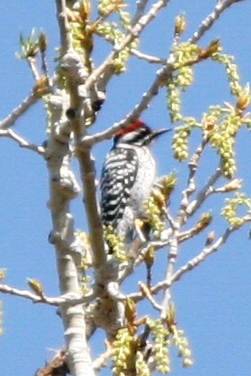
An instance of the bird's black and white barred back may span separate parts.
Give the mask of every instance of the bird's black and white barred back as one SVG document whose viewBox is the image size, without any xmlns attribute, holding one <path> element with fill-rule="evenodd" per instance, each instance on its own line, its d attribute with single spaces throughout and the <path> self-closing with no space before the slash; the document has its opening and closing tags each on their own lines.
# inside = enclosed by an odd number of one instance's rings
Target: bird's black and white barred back
<svg viewBox="0 0 251 376">
<path fill-rule="evenodd" d="M 144 217 L 144 210 L 143 203 L 149 196 L 156 177 L 156 168 L 155 161 L 149 149 L 152 140 L 159 135 L 167 131 L 167 129 L 158 131 L 153 131 L 141 121 L 138 120 L 127 127 L 117 132 L 114 137 L 114 146 L 107 155 L 104 164 L 101 177 L 101 212 L 102 222 L 105 227 L 112 226 L 115 234 L 119 235 L 120 239 L 124 242 L 126 251 L 129 248 L 133 233 L 134 219 Z"/>
<path fill-rule="evenodd" d="M 130 198 L 131 192 L 137 173 L 137 154 L 133 149 L 119 148 L 113 148 L 106 158 L 103 169 L 101 184 L 101 199 L 102 221 L 105 226 L 111 225 L 115 230 L 117 227 L 119 222 L 123 216 L 124 211 Z"/>
</svg>

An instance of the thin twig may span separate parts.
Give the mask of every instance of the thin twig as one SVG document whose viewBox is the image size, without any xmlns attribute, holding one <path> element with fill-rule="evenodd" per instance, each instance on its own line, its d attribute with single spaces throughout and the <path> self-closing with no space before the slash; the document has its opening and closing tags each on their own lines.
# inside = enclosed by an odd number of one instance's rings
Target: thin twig
<svg viewBox="0 0 251 376">
<path fill-rule="evenodd" d="M 41 295 L 36 294 L 28 290 L 23 290 L 15 288 L 5 284 L 0 284 L 0 292 L 1 292 L 5 294 L 13 295 L 31 300 L 35 303 L 42 303 L 54 306 L 66 305 L 71 306 L 82 304 L 89 302 L 94 299 L 94 296 L 92 292 L 91 292 L 83 297 L 80 298 L 75 296 L 74 294 L 66 294 L 59 297 L 49 297 L 43 294 Z"/>
<path fill-rule="evenodd" d="M 85 136 L 81 143 L 84 148 L 86 145 L 90 146 L 110 138 L 114 135 L 114 133 L 123 127 L 125 127 L 140 116 L 141 114 L 148 106 L 153 97 L 158 93 L 159 88 L 163 82 L 163 80 L 167 80 L 171 75 L 173 70 L 171 62 L 171 57 L 166 65 L 157 71 L 156 76 L 153 82 L 148 90 L 143 94 L 141 99 L 139 103 L 135 106 L 133 110 L 127 114 L 125 118 L 120 121 L 115 123 L 112 127 L 108 128 L 104 131 L 100 132 L 90 136 Z"/>
<path fill-rule="evenodd" d="M 25 148 L 29 150 L 33 151 L 43 156 L 45 155 L 45 151 L 44 147 L 40 146 L 38 146 L 30 142 L 21 136 L 17 134 L 17 133 L 10 129 L 2 130 L 0 128 L 0 137 L 8 137 L 12 139 L 19 144 L 20 147 Z"/>
<path fill-rule="evenodd" d="M 206 31 L 208 31 L 224 11 L 235 3 L 240 2 L 245 0 L 226 0 L 221 2 L 217 1 L 215 8 L 212 13 L 209 14 L 200 24 L 197 30 L 189 40 L 189 42 L 194 43 L 195 43 L 204 35 Z"/>
<path fill-rule="evenodd" d="M 71 48 L 72 44 L 71 36 L 68 23 L 67 24 L 66 7 L 66 0 L 56 0 L 57 17 L 58 21 L 60 36 L 60 45 L 62 49 L 62 52 L 65 52 Z"/>
<path fill-rule="evenodd" d="M 13 295 L 25 298 L 30 300 L 34 302 L 35 303 L 45 303 L 49 305 L 57 306 L 59 305 L 58 298 L 49 298 L 45 296 L 40 296 L 28 290 L 23 290 L 11 287 L 11 286 L 3 284 L 0 284 L 0 292 L 7 294 Z"/>
<path fill-rule="evenodd" d="M 232 233 L 238 230 L 245 224 L 251 221 L 251 215 L 247 213 L 247 215 L 243 217 L 243 222 L 241 226 L 235 227 L 227 228 L 221 237 L 216 240 L 208 245 L 205 245 L 200 253 L 196 256 L 188 261 L 184 266 L 180 267 L 177 271 L 172 274 L 170 278 L 163 281 L 159 282 L 154 286 L 150 290 L 152 295 L 154 295 L 165 289 L 170 288 L 172 284 L 178 281 L 188 272 L 192 270 L 207 259 L 210 255 L 219 250 L 220 247 L 227 242 L 229 238 Z M 145 297 L 141 290 L 140 292 L 130 293 L 127 297 L 137 302 L 143 300 Z"/>
<path fill-rule="evenodd" d="M 146 297 L 149 301 L 153 307 L 153 308 L 159 312 L 161 312 L 162 306 L 156 302 L 150 292 L 150 289 L 145 286 L 146 285 L 141 282 L 138 283 L 140 289 L 143 293 L 144 297 Z"/>
<path fill-rule="evenodd" d="M 169 245 L 168 264 L 166 270 L 165 276 L 165 280 L 169 280 L 173 274 L 178 254 L 178 240 L 179 228 L 174 228 L 172 234 L 169 239 Z M 162 307 L 160 315 L 161 319 L 165 320 L 167 314 L 168 308 L 171 303 L 171 293 L 170 286 L 166 286 L 164 289 L 164 295 L 162 300 L 161 307 Z M 152 288 L 151 291 L 152 293 Z"/>
<path fill-rule="evenodd" d="M 122 127 L 126 127 L 131 122 L 140 116 L 142 112 L 146 109 L 154 95 L 156 95 L 163 80 L 165 77 L 165 82 L 172 73 L 173 69 L 172 64 L 172 59 L 171 55 L 167 62 L 163 67 L 163 68 L 157 71 L 155 80 L 148 90 L 148 91 L 144 93 L 141 100 L 129 114 L 123 119 L 104 131 L 91 136 L 86 136 L 82 143 L 86 145 L 92 145 L 110 138 L 114 135 L 114 133 Z M 117 53 L 121 51 L 126 46 L 129 44 L 133 35 L 137 36 L 142 32 L 144 27 L 151 21 L 153 13 L 155 16 L 160 8 L 167 5 L 167 1 L 159 1 L 154 5 L 146 15 L 142 17 L 139 29 L 132 28 L 131 33 L 123 40 L 119 46 L 115 46 L 113 50 L 101 66 L 96 69 L 89 77 L 86 83 L 87 90 L 91 83 L 96 82 L 97 78 L 106 70 Z M 228 0 L 221 4 L 217 4 L 213 12 L 205 18 L 198 30 L 189 40 L 192 43 L 196 43 L 200 38 L 213 24 L 224 10 L 236 2 L 243 1 L 243 0 Z M 146 17 L 147 21 L 143 18 Z"/>
<path fill-rule="evenodd" d="M 109 347 L 104 353 L 100 354 L 97 358 L 93 360 L 92 365 L 94 370 L 97 371 L 101 368 L 105 366 L 106 362 L 113 354 L 115 350 L 111 347 Z"/>
<path fill-rule="evenodd" d="M 222 176 L 221 168 L 219 167 L 218 167 L 208 180 L 208 181 L 205 185 L 198 193 L 195 199 L 187 206 L 186 211 L 187 215 L 190 217 L 196 210 L 200 208 L 206 197 L 207 197 L 214 192 L 213 187 L 213 186 L 218 179 Z"/>
<path fill-rule="evenodd" d="M 113 47 L 112 51 L 101 65 L 95 69 L 87 79 L 85 83 L 85 87 L 86 91 L 90 91 L 89 90 L 102 74 L 103 74 L 113 61 L 113 60 L 118 54 L 121 51 L 131 43 L 134 39 L 138 38 L 144 29 L 156 16 L 159 10 L 166 6 L 169 0 L 160 0 L 153 4 L 147 13 L 143 15 L 137 20 L 135 24 L 121 42 Z"/>
<path fill-rule="evenodd" d="M 196 198 L 192 202 L 188 201 L 192 194 L 196 191 L 196 187 L 195 178 L 198 168 L 201 157 L 206 145 L 207 145 L 207 140 L 203 139 L 188 163 L 189 173 L 186 188 L 182 192 L 182 197 L 177 217 L 177 221 L 178 221 L 181 227 L 186 222 L 188 218 L 192 216 L 196 210 L 200 207 L 205 200 L 207 196 L 213 192 L 212 186 L 221 175 L 221 171 L 220 167 L 216 169 L 215 173 L 210 177 L 205 185 L 197 194 Z M 190 235 L 192 236 L 195 235 L 192 228 Z M 182 241 L 184 241 L 187 237 L 185 236 Z"/>
<path fill-rule="evenodd" d="M 144 60 L 150 63 L 159 64 L 164 65 L 166 63 L 166 59 L 164 59 L 151 55 L 143 53 L 136 49 L 131 49 L 131 54 L 139 58 L 140 59 Z"/>
<path fill-rule="evenodd" d="M 38 68 L 36 62 L 36 58 L 34 57 L 28 57 L 27 60 L 27 62 L 31 70 L 32 74 L 33 77 L 35 81 L 38 81 L 40 77 L 40 75 L 38 71 Z"/>
<path fill-rule="evenodd" d="M 179 281 L 183 275 L 192 270 L 205 260 L 213 253 L 219 250 L 222 245 L 225 244 L 231 234 L 235 231 L 241 227 L 233 227 L 231 228 L 227 228 L 221 237 L 220 237 L 213 243 L 209 245 L 204 247 L 202 251 L 196 256 L 190 260 L 183 266 L 178 269 L 175 273 L 173 273 L 170 279 L 157 283 L 151 290 L 151 294 L 155 294 L 167 287 L 169 287 L 175 282 Z M 244 222 L 243 224 L 251 221 L 250 215 L 244 216 Z"/>
<path fill-rule="evenodd" d="M 181 243 L 187 240 L 192 238 L 194 236 L 198 234 L 198 232 L 196 228 L 196 226 L 195 226 L 190 229 L 179 234 L 178 237 L 178 242 Z"/>
<path fill-rule="evenodd" d="M 148 2 L 148 0 L 137 0 L 136 3 L 137 6 L 135 14 L 132 20 L 132 25 L 133 27 L 144 14 L 146 6 Z"/>
<path fill-rule="evenodd" d="M 13 126 L 17 119 L 23 115 L 33 104 L 37 102 L 39 98 L 38 98 L 34 92 L 31 92 L 31 94 L 23 100 L 23 101 L 19 106 L 12 110 L 12 112 L 4 119 L 0 122 L 0 128 L 1 130 L 6 129 L 11 126 Z"/>
<path fill-rule="evenodd" d="M 198 167 L 202 153 L 208 141 L 203 139 L 202 141 L 191 158 L 188 164 L 189 172 L 189 174 L 186 187 L 182 192 L 182 197 L 178 216 L 179 218 L 180 223 L 183 223 L 187 214 L 187 208 L 189 204 L 189 199 L 193 192 L 194 193 L 196 189 L 195 180 L 195 176 L 198 169 Z"/>
</svg>

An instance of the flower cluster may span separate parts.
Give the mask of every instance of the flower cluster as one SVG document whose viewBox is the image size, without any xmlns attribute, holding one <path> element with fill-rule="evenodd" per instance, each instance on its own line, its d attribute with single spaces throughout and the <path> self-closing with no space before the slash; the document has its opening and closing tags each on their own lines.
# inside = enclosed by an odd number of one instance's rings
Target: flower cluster
<svg viewBox="0 0 251 376">
<path fill-rule="evenodd" d="M 125 7 L 125 6 L 123 3 L 124 0 L 98 0 L 98 4 L 97 9 L 100 15 L 103 16 L 107 16 L 111 14 L 113 12 Z"/>
<path fill-rule="evenodd" d="M 112 249 L 113 256 L 115 257 L 122 262 L 126 261 L 127 260 L 127 256 L 126 255 L 123 242 L 122 242 L 120 237 L 115 233 L 113 227 L 110 225 L 104 228 L 104 238 Z"/>
<path fill-rule="evenodd" d="M 191 350 L 187 339 L 184 335 L 184 330 L 178 329 L 175 320 L 175 311 L 173 306 L 171 305 L 168 309 L 166 320 L 155 319 L 157 320 L 148 318 L 146 323 L 149 327 L 152 338 L 152 355 L 155 361 L 155 366 L 157 371 L 161 373 L 170 373 L 170 366 L 169 349 L 172 343 L 178 350 L 178 356 L 182 358 L 182 364 L 184 367 L 191 366 L 193 363 Z"/>
<path fill-rule="evenodd" d="M 182 365 L 185 367 L 191 366 L 193 364 L 192 355 L 191 349 L 190 349 L 188 341 L 184 334 L 183 330 L 177 328 L 177 326 L 175 316 L 176 316 L 174 304 L 173 306 L 172 304 L 168 307 L 166 321 L 170 335 L 172 339 L 172 343 L 178 350 L 178 356 L 182 358 Z"/>
<path fill-rule="evenodd" d="M 235 137 L 239 129 L 245 124 L 250 127 L 251 121 L 250 116 L 246 115 L 243 115 L 243 111 L 248 107 L 250 100 L 249 86 L 239 87 L 239 92 L 235 106 L 230 105 L 229 103 L 225 103 L 225 106 L 211 106 L 206 114 L 204 114 L 201 123 L 203 131 L 210 145 L 215 148 L 221 159 L 222 170 L 225 177 L 232 178 L 236 170 L 235 154 L 234 150 L 235 142 Z"/>
<path fill-rule="evenodd" d="M 238 216 L 237 211 L 239 209 L 242 207 L 246 207 L 247 209 L 248 214 L 250 214 L 251 210 L 251 198 L 245 197 L 247 196 L 243 193 L 236 192 L 234 196 L 234 197 L 225 199 L 226 205 L 222 208 L 221 213 L 222 217 L 223 215 L 231 227 L 238 227 L 242 225 L 245 221 L 245 220 L 244 216 Z"/>
<path fill-rule="evenodd" d="M 188 138 L 190 135 L 191 131 L 194 127 L 198 127 L 199 125 L 193 117 L 186 117 L 182 120 L 184 120 L 184 124 L 178 127 L 176 127 L 172 142 L 172 148 L 174 152 L 174 156 L 177 160 L 181 161 L 187 158 L 188 156 Z"/>
<path fill-rule="evenodd" d="M 112 371 L 115 376 L 126 376 L 127 371 L 134 368 L 135 357 L 137 346 L 137 342 L 135 337 L 127 327 L 118 330 L 115 340 L 112 345 L 114 350 L 113 355 L 113 361 L 114 363 Z"/>
<path fill-rule="evenodd" d="M 168 81 L 167 86 L 166 96 L 167 98 L 167 108 L 168 108 L 171 121 L 172 122 L 180 121 L 182 119 L 181 108 L 181 103 L 180 92 L 179 88 L 175 85 L 173 78 Z"/>
<path fill-rule="evenodd" d="M 166 204 L 169 197 L 175 186 L 177 179 L 174 174 L 170 174 L 163 177 L 158 181 L 157 186 L 153 188 L 152 192 L 150 197 L 145 201 L 144 206 L 146 216 L 150 224 L 154 237 L 159 238 L 160 237 L 165 225 L 164 221 L 166 213 Z"/>
<path fill-rule="evenodd" d="M 184 335 L 184 331 L 180 329 L 176 329 L 178 328 L 176 326 L 172 326 L 172 339 L 173 343 L 178 350 L 178 356 L 182 358 L 182 363 L 183 367 L 187 367 L 193 365 L 192 354 L 187 338 Z"/>
<path fill-rule="evenodd" d="M 235 136 L 238 130 L 242 124 L 241 117 L 237 114 L 231 111 L 228 113 L 226 113 L 215 131 L 211 135 L 209 142 L 217 151 L 221 158 L 222 169 L 224 176 L 228 178 L 232 178 L 236 170 L 235 154 L 234 150 L 235 140 Z"/>
<path fill-rule="evenodd" d="M 185 90 L 193 81 L 193 73 L 192 66 L 191 62 L 196 61 L 198 57 L 198 46 L 188 42 L 175 45 L 173 51 L 173 60 L 174 58 L 173 68 L 174 72 L 172 77 L 168 81 L 166 84 L 167 90 L 166 97 L 167 95 L 167 106 L 169 111 L 170 117 L 172 122 L 179 121 L 182 119 L 181 108 L 181 100 L 180 98 L 181 90 Z"/>
<path fill-rule="evenodd" d="M 135 361 L 136 375 L 139 376 L 151 376 L 151 373 L 149 368 L 144 358 L 144 354 L 142 352 L 138 351 L 136 352 Z"/>
<path fill-rule="evenodd" d="M 232 94 L 238 96 L 239 93 L 241 89 L 240 82 L 240 78 L 238 73 L 238 69 L 237 65 L 233 63 L 234 57 L 220 52 L 217 52 L 212 55 L 212 60 L 216 61 L 224 65 L 225 67 L 230 87 L 230 90 Z"/>
<path fill-rule="evenodd" d="M 125 36 L 124 32 L 121 31 L 116 22 L 104 22 L 97 25 L 95 32 L 114 45 L 118 45 L 122 41 Z M 123 73 L 126 69 L 126 63 L 130 55 L 130 50 L 137 47 L 138 43 L 138 39 L 134 39 L 128 46 L 121 50 L 113 60 L 114 73 L 117 74 Z M 119 12 L 119 13 L 123 20 L 123 22 L 130 22 L 127 20 L 125 20 L 125 12 Z"/>
<path fill-rule="evenodd" d="M 167 327 L 163 323 L 160 319 L 155 320 L 151 319 L 147 319 L 147 324 L 153 337 L 152 355 L 155 361 L 156 365 L 156 370 L 164 374 L 170 372 L 170 360 L 168 348 L 170 345 L 170 338 L 169 340 L 170 333 Z"/>
<path fill-rule="evenodd" d="M 217 124 L 218 123 L 223 111 L 222 107 L 219 105 L 212 105 L 211 107 L 210 105 L 208 112 L 203 114 L 202 120 L 201 123 L 202 129 L 206 138 L 209 139 L 213 132 L 216 128 Z"/>
<path fill-rule="evenodd" d="M 158 204 L 156 204 L 155 198 L 152 194 L 144 204 L 145 210 L 145 212 L 150 224 L 153 231 L 153 235 L 158 238 L 160 237 L 165 225 L 163 220 L 162 211 Z"/>
<path fill-rule="evenodd" d="M 199 47 L 195 44 L 188 42 L 184 42 L 174 46 L 174 51 L 173 49 L 174 57 L 174 63 L 173 65 L 174 69 L 179 69 L 182 67 L 190 65 L 190 64 L 198 59 Z"/>
</svg>

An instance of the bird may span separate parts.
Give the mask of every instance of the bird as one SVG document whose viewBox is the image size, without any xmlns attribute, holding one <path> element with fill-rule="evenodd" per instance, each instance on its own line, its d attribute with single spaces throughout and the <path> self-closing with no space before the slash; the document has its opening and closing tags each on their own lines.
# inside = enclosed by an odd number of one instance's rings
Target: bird
<svg viewBox="0 0 251 376">
<path fill-rule="evenodd" d="M 156 178 L 156 163 L 150 149 L 153 140 L 154 140 L 171 129 L 167 129 L 153 130 L 141 120 L 137 119 L 126 127 L 119 130 L 115 133 L 113 140 L 113 146 L 106 156 L 102 169 L 100 182 L 101 192 L 100 209 L 101 207 L 101 218 L 104 228 L 110 227 L 123 243 L 127 252 L 133 239 L 134 223 L 136 219 L 145 217 L 144 208 L 144 203 L 149 197 Z M 113 254 L 113 252 L 109 244 L 107 253 Z"/>
</svg>

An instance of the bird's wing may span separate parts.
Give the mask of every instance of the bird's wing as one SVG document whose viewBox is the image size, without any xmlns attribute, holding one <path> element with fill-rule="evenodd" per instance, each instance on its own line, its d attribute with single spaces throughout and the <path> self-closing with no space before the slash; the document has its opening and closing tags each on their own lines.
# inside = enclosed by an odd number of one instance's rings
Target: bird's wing
<svg viewBox="0 0 251 376">
<path fill-rule="evenodd" d="M 114 148 L 109 153 L 105 161 L 102 172 L 101 185 L 101 209 L 102 221 L 105 226 L 110 225 L 114 228 L 116 228 L 119 221 L 122 217 L 129 200 L 132 187 L 134 183 L 137 172 L 137 155 L 134 149 Z"/>
</svg>

